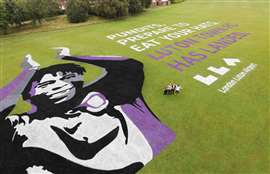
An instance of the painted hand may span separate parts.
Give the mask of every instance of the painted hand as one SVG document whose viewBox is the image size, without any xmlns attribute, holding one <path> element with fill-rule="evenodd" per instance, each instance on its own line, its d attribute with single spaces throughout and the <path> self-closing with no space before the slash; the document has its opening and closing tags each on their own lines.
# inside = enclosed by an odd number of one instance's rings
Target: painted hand
<svg viewBox="0 0 270 174">
<path fill-rule="evenodd" d="M 33 60 L 32 56 L 29 54 L 28 53 L 25 57 L 25 58 L 21 65 L 22 68 L 31 70 L 35 70 L 39 68 L 40 64 Z"/>
<path fill-rule="evenodd" d="M 57 53 L 56 58 L 61 59 L 66 56 L 71 56 L 70 51 L 70 49 L 66 47 L 54 47 L 53 49 L 57 50 Z"/>
<path fill-rule="evenodd" d="M 99 112 L 104 109 L 108 106 L 109 102 L 101 93 L 97 92 L 90 92 L 84 99 L 81 105 L 84 106 L 86 106 L 87 110 L 91 112 Z"/>
</svg>

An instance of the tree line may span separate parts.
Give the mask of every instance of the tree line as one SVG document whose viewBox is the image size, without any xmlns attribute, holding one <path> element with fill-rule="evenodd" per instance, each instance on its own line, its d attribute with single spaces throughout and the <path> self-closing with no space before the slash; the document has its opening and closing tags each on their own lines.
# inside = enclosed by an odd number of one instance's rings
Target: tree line
<svg viewBox="0 0 270 174">
<path fill-rule="evenodd" d="M 87 20 L 89 15 L 94 15 L 103 17 L 111 19 L 112 18 L 117 18 L 125 16 L 132 15 L 142 12 L 145 8 L 149 8 L 151 6 L 152 0 L 68 0 L 66 6 L 66 13 L 69 21 L 73 23 L 82 22 L 86 21 Z"/>
<path fill-rule="evenodd" d="M 37 25 L 42 23 L 42 19 L 46 17 L 50 17 L 55 16 L 61 14 L 61 9 L 59 8 L 59 4 L 58 0 L 4 0 L 0 1 L 0 30 L 4 33 L 6 33 L 9 27 L 15 26 L 16 27 L 20 27 L 23 23 L 27 21 L 31 21 L 33 25 Z"/>
<path fill-rule="evenodd" d="M 38 25 L 42 24 L 42 19 L 49 17 L 57 16 L 65 13 L 69 22 L 74 23 L 84 22 L 87 21 L 90 15 L 94 15 L 99 16 L 110 19 L 115 18 L 119 18 L 125 16 L 137 14 L 142 12 L 146 8 L 150 8 L 152 0 L 67 0 L 65 10 L 61 9 L 61 5 L 59 0 L 0 0 L 0 29 L 3 33 L 7 33 L 9 27 L 19 27 L 27 21 L 31 21 L 32 25 Z"/>
</svg>

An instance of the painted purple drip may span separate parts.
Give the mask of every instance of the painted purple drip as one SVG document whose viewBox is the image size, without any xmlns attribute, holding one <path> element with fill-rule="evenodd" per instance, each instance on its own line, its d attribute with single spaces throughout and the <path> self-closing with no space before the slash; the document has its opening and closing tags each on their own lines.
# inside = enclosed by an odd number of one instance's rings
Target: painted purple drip
<svg viewBox="0 0 270 174">
<path fill-rule="evenodd" d="M 128 59 L 127 57 L 123 57 L 119 56 L 116 57 L 112 56 L 75 56 L 80 59 L 93 60 L 109 60 L 116 61 L 123 60 L 123 61 Z"/>
<path fill-rule="evenodd" d="M 140 130 L 148 141 L 153 151 L 153 155 L 155 156 L 159 154 L 162 149 L 163 149 L 175 139 L 175 133 L 156 119 L 153 115 L 147 108 L 143 102 L 140 98 L 136 98 L 136 105 L 139 106 L 140 110 L 134 106 L 130 104 L 126 104 L 120 107 L 122 108 L 122 109 L 126 114 Z"/>
<path fill-rule="evenodd" d="M 35 82 L 32 82 L 31 88 L 30 93 L 29 91 L 30 96 L 34 96 L 35 94 L 35 90 L 36 92 L 35 87 L 37 86 L 38 82 L 37 81 L 33 81 Z"/>
<path fill-rule="evenodd" d="M 27 76 L 27 74 L 31 71 L 27 69 L 24 69 L 10 84 L 6 86 L 1 89 L 0 90 L 0 100 L 3 100 L 4 98 L 12 93 L 14 89 L 16 89 L 17 84 L 19 84 L 19 82 L 25 80 L 25 79 Z"/>
<path fill-rule="evenodd" d="M 36 112 L 37 112 L 37 107 L 36 106 L 30 103 L 32 102 L 30 100 L 26 100 L 26 103 L 27 101 L 30 105 L 31 104 L 31 110 L 28 111 L 27 114 L 32 114 Z"/>
</svg>

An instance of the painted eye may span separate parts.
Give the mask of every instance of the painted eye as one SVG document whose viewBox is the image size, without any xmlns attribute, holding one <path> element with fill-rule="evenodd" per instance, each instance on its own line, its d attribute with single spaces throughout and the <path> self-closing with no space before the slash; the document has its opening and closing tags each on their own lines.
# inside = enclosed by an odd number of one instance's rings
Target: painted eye
<svg viewBox="0 0 270 174">
<path fill-rule="evenodd" d="M 57 81 L 54 80 L 49 81 L 45 82 L 44 82 L 40 84 L 37 85 L 37 88 L 46 88 L 49 84 L 53 84 Z"/>
<path fill-rule="evenodd" d="M 47 83 L 46 85 L 41 85 L 37 87 L 39 88 L 45 88 L 49 85 Z"/>
<path fill-rule="evenodd" d="M 45 88 L 49 85 L 47 84 L 41 84 L 36 86 L 38 87 L 36 88 Z"/>
<path fill-rule="evenodd" d="M 64 79 L 69 79 L 75 77 L 75 74 L 70 74 L 66 75 L 63 77 L 61 78 Z"/>
</svg>

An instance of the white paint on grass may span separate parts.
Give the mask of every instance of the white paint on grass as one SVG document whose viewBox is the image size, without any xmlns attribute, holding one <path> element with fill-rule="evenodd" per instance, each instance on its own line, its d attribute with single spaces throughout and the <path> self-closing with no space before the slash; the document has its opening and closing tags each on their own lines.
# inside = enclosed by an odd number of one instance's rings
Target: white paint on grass
<svg viewBox="0 0 270 174">
<path fill-rule="evenodd" d="M 107 114 L 104 114 L 100 116 L 94 116 L 87 112 L 77 111 L 79 116 L 72 118 L 53 117 L 42 120 L 34 120 L 29 123 L 26 115 L 21 118 L 24 119 L 25 123 L 18 124 L 14 127 L 18 136 L 26 136 L 27 140 L 23 144 L 24 148 L 28 147 L 41 148 L 63 157 L 73 162 L 86 167 L 103 170 L 111 170 L 120 169 L 136 162 L 142 162 L 144 165 L 153 159 L 153 154 L 152 149 L 147 140 L 139 129 L 128 117 L 122 110 L 120 106 L 114 107 L 121 112 L 127 124 L 128 130 L 128 144 L 125 143 L 126 138 L 119 120 Z M 81 123 L 75 133 L 70 136 L 79 141 L 84 141 L 87 139 L 88 144 L 95 142 L 119 126 L 119 131 L 117 137 L 109 144 L 97 153 L 93 158 L 84 160 L 75 157 L 69 150 L 65 144 L 51 128 L 53 126 L 63 130 L 64 132 L 64 128 L 71 128 Z M 8 116 L 7 118 L 13 123 L 19 116 Z M 40 170 L 40 167 L 36 168 L 29 168 L 29 171 Z M 28 173 L 31 174 L 38 174 L 36 173 Z M 47 174 L 51 173 L 43 173 Z"/>
<path fill-rule="evenodd" d="M 26 169 L 27 174 L 54 174 L 52 173 L 47 170 L 42 167 L 44 166 L 37 166 L 33 165 L 35 166 L 29 167 Z"/>
<path fill-rule="evenodd" d="M 240 60 L 235 58 L 225 58 L 223 59 L 227 65 L 232 66 L 236 66 L 236 63 L 240 63 Z"/>
<path fill-rule="evenodd" d="M 193 77 L 195 80 L 199 81 L 204 84 L 208 86 L 215 82 L 217 79 L 218 81 L 218 78 L 212 75 L 208 75 L 207 77 L 204 77 L 200 75 L 197 75 Z"/>
</svg>

